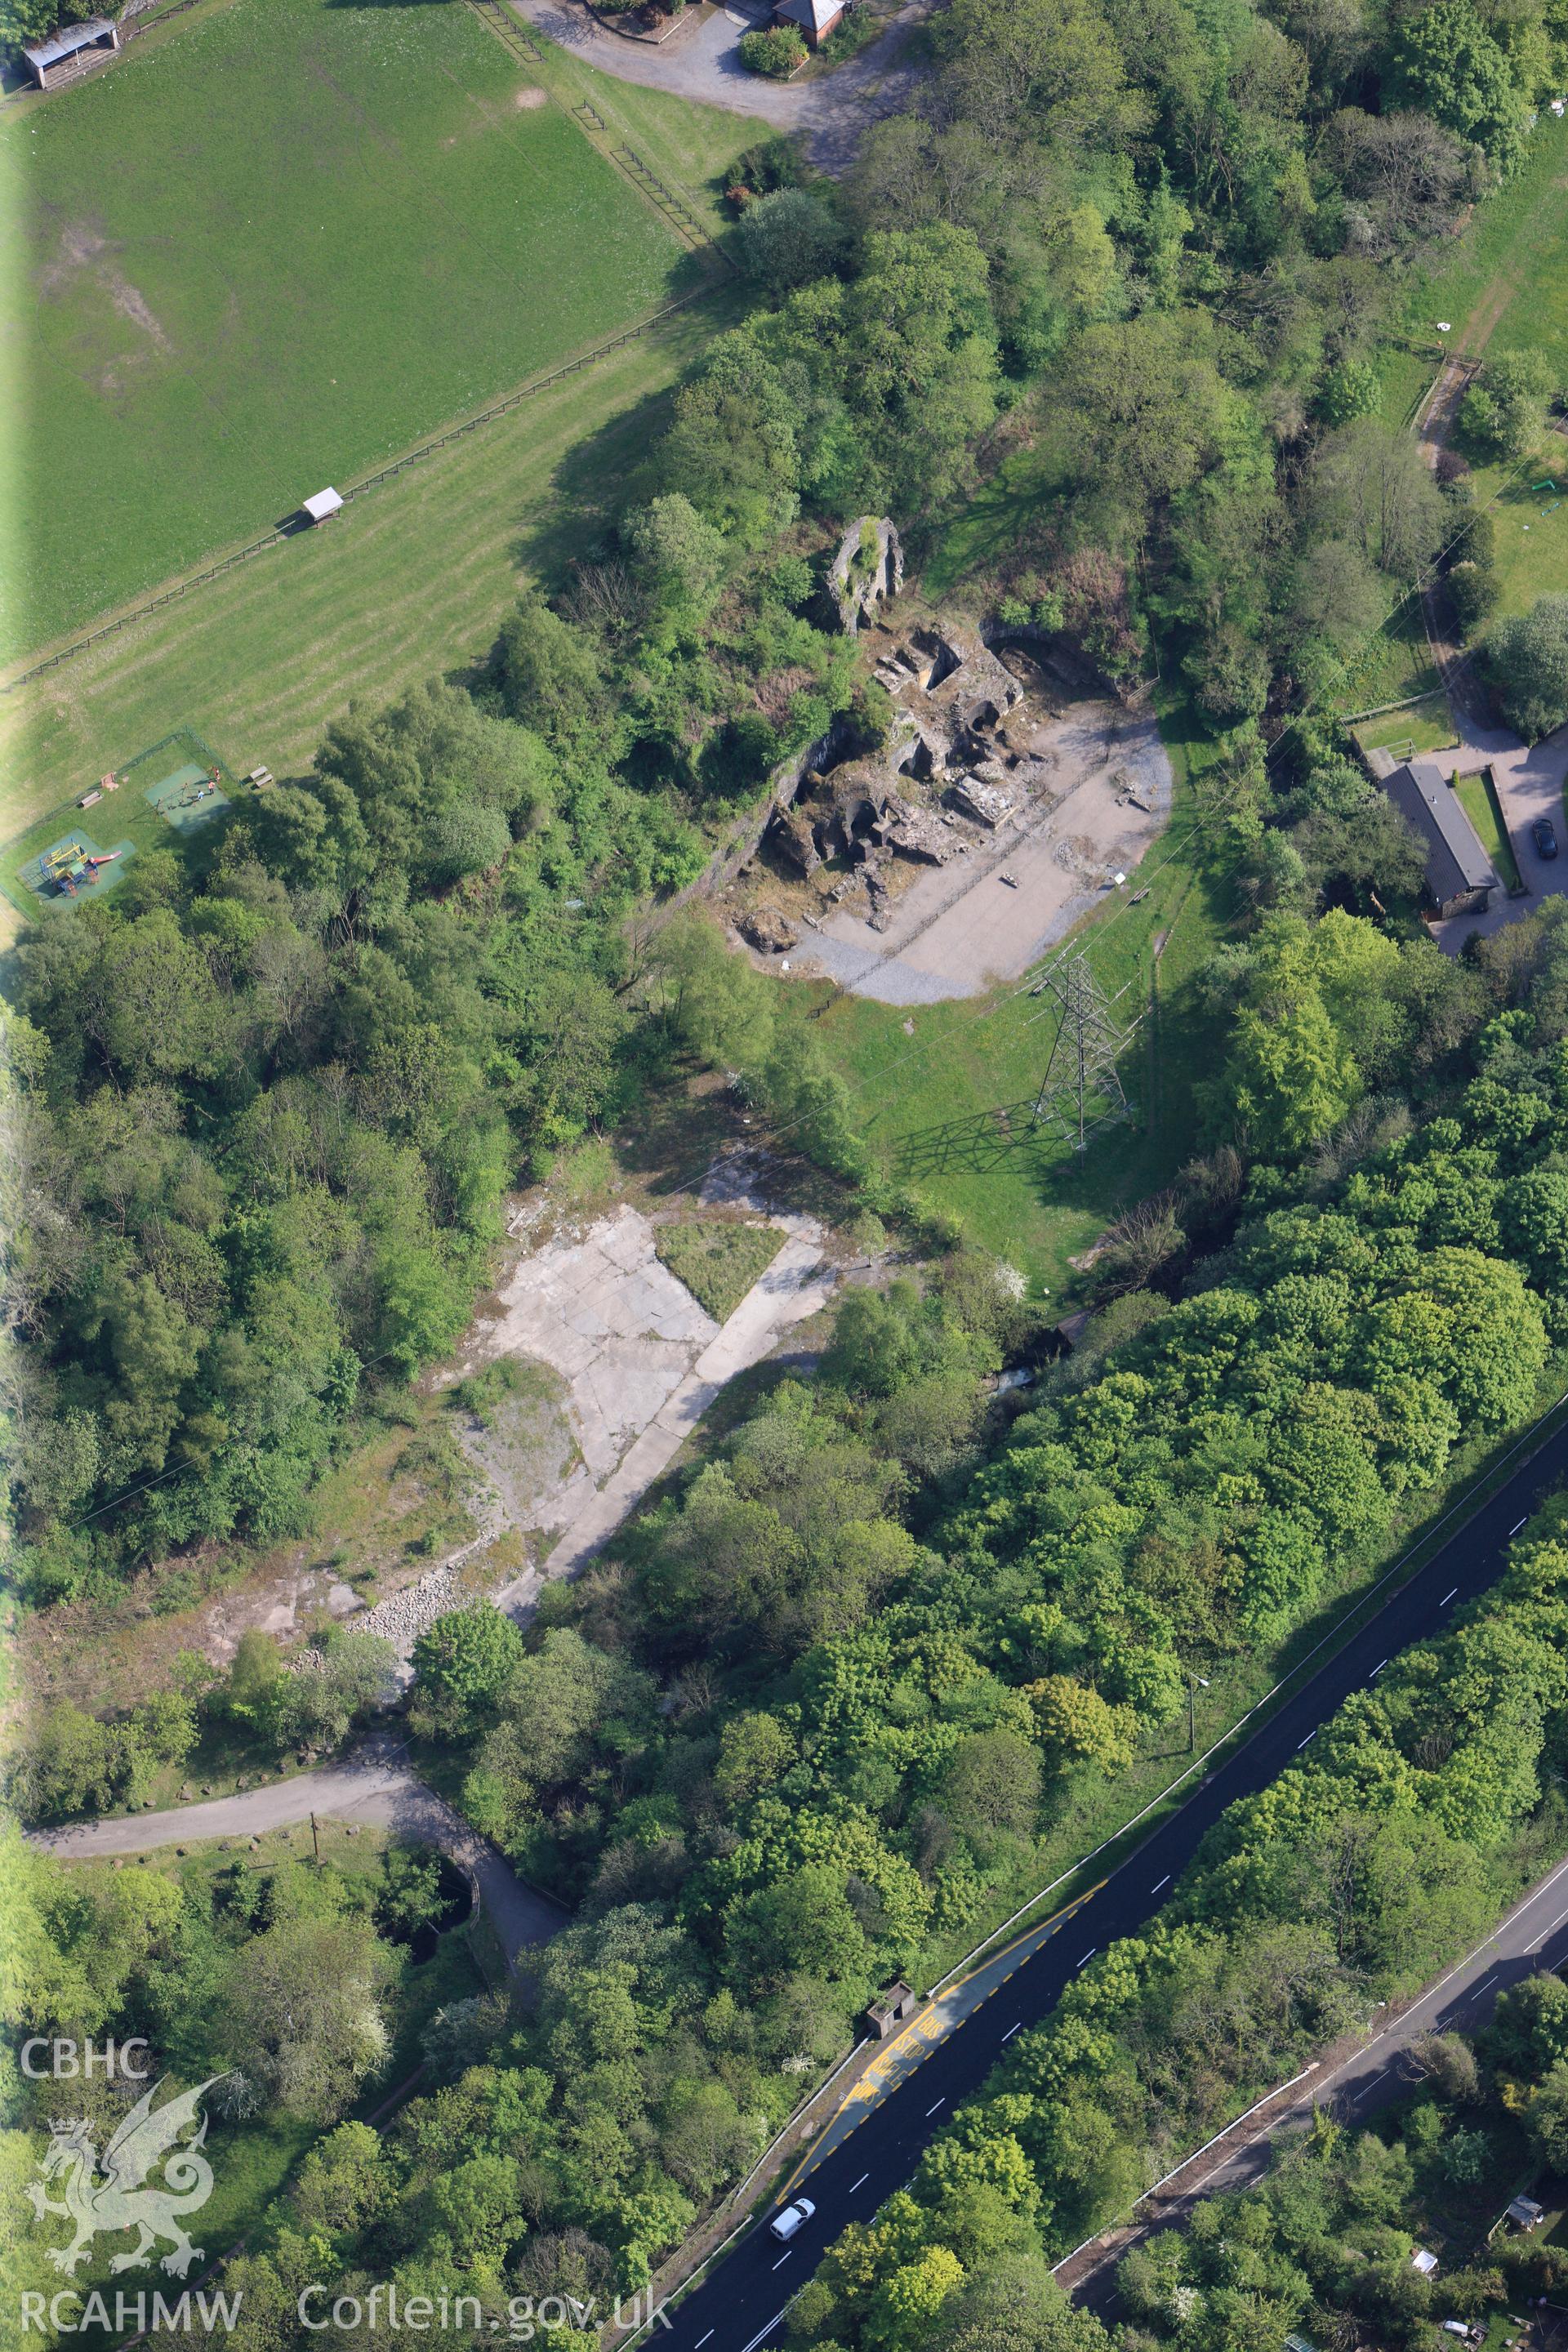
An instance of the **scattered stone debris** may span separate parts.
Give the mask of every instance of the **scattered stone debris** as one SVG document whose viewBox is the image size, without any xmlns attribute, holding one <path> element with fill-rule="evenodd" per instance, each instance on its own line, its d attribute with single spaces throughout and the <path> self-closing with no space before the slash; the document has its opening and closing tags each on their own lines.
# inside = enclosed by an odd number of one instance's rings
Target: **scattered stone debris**
<svg viewBox="0 0 1568 2352">
<path fill-rule="evenodd" d="M 764 906 L 752 910 L 741 918 L 738 927 L 750 943 L 763 952 L 782 953 L 797 945 L 800 935 L 798 928 L 776 908 Z"/>
<path fill-rule="evenodd" d="M 889 813 L 898 810 L 885 828 L 888 845 L 900 854 L 916 861 L 942 866 L 954 855 L 957 845 L 938 816 L 899 802 L 889 802 Z"/>
<path fill-rule="evenodd" d="M 949 787 L 945 798 L 951 807 L 990 830 L 994 830 L 1012 814 L 1014 803 L 1012 797 L 996 785 L 972 772 L 962 776 Z"/>
</svg>

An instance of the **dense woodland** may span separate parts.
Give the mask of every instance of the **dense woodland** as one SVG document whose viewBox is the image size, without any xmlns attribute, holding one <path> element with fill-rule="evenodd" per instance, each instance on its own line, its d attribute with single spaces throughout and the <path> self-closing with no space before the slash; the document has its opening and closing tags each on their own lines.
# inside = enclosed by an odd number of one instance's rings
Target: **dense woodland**
<svg viewBox="0 0 1568 2352">
<path fill-rule="evenodd" d="M 758 2151 L 877 1984 L 984 1926 L 1076 1786 L 1120 1771 L 1184 1710 L 1185 1675 L 1279 1639 L 1385 1540 L 1403 1498 L 1438 1481 L 1455 1444 L 1526 1416 L 1568 1304 L 1568 933 L 1538 916 L 1472 973 L 1436 1108 L 1369 1097 L 1309 1153 L 1256 1163 L 1242 1191 L 1234 1153 L 1194 1165 L 1156 1234 L 1152 1287 L 1119 1261 L 1090 1341 L 998 1437 L 982 1381 L 1016 1339 L 1021 1305 L 993 1263 L 955 1249 L 929 1286 L 850 1293 L 814 1386 L 784 1381 L 580 1585 L 555 1591 L 527 1638 L 485 1604 L 441 1619 L 418 1649 L 414 1729 L 462 1765 L 469 1816 L 576 1911 L 520 2013 L 479 2000 L 443 2016 L 427 2046 L 442 2088 L 415 2101 L 372 2154 L 357 2138 L 328 2143 L 364 2190 L 345 2187 L 332 2261 L 425 2292 L 597 2294 L 635 2284 Z M 1321 2040 L 1479 1934 L 1522 1875 L 1563 1838 L 1553 1780 L 1563 1736 L 1565 1554 L 1552 1519 L 1521 1546 L 1508 1583 L 1441 1643 L 1403 1659 L 1267 1795 L 1232 1811 L 1158 1929 L 1093 1967 L 868 2232 L 850 2232 L 800 2311 L 822 2342 L 915 2352 L 938 2309 L 997 2261 L 1073 2244 L 1162 2162 Z M 310 2240 L 287 2200 L 241 2270 L 261 2343 L 280 2344 Z M 1248 1022 L 1290 920 L 1275 918 L 1240 973 L 1229 1084 L 1247 1066 Z M 1366 976 L 1349 997 L 1364 1037 L 1405 1020 L 1405 957 L 1390 949 L 1379 1014 Z M 1352 1051 L 1328 969 L 1318 987 L 1339 1070 Z M 253 1659 L 210 1704 L 259 1706 Z M 116 2012 L 121 2027 L 159 2021 L 136 1987 Z M 1386 941 L 1342 916 L 1306 937 Z"/>
<path fill-rule="evenodd" d="M 523 1637 L 484 1607 L 443 1621 L 422 1645 L 413 1722 L 497 1843 L 577 1910 L 524 2008 L 458 2003 L 430 2029 L 431 2088 L 381 2134 L 334 2127 L 231 2269 L 257 2352 L 294 2341 L 293 2294 L 321 2265 L 426 2292 L 599 2295 L 637 2283 L 759 2149 L 878 1983 L 981 1930 L 1075 1791 L 1148 1753 L 1206 1664 L 1272 1648 L 1371 1559 L 1459 1448 L 1525 1418 L 1568 1328 L 1568 926 L 1550 909 L 1451 963 L 1407 920 L 1419 860 L 1321 716 L 1370 627 L 1439 556 L 1482 614 L 1489 552 L 1459 468 L 1439 488 L 1380 404 L 1378 362 L 1425 247 L 1517 164 L 1534 107 L 1563 80 L 1568 21 L 1531 5 L 1362 11 L 1354 0 L 952 0 L 917 111 L 879 126 L 837 190 L 775 145 L 751 158 L 738 239 L 752 304 L 677 394 L 640 473 L 552 599 L 524 597 L 482 675 L 342 719 L 306 775 L 237 812 L 205 866 L 144 856 L 107 902 L 51 912 L 17 952 L 13 1024 L 17 1585 L 26 1605 L 112 1595 L 129 1570 L 206 1537 L 271 1539 L 309 1526 L 311 1485 L 379 1395 L 451 1347 L 485 1272 L 508 1185 L 699 1064 L 721 1068 L 859 1204 L 940 1248 L 923 1275 L 847 1297 L 816 1381 L 782 1382 Z M 816 1040 L 698 914 L 650 932 L 637 911 L 699 876 L 716 826 L 837 719 L 848 748 L 875 746 L 888 716 L 820 598 L 827 528 L 872 508 L 929 543 L 988 466 L 1022 452 L 1038 486 L 994 593 L 1130 688 L 1157 669 L 1215 739 L 1198 813 L 1215 879 L 1244 919 L 1205 983 L 1224 1044 L 1182 1177 L 1114 1231 L 1089 1341 L 1009 1419 L 986 1385 L 1034 1337 L 1018 1281 L 875 1177 Z M 845 2238 L 798 2312 L 804 2336 L 846 2352 L 1042 2352 L 1101 2341 L 1039 2287 L 1040 2267 L 1247 2091 L 1484 1926 L 1535 1856 L 1561 1843 L 1565 1551 L 1553 1524 L 1469 1622 L 1393 1668 L 1268 1794 L 1229 1816 L 1160 1927 L 1092 1968 L 875 2223 Z M 200 1901 L 110 1934 L 130 1889 L 33 1865 L 29 2018 L 147 2033 L 183 2069 L 235 1932 Z M 330 1745 L 380 1696 L 385 1654 L 343 1636 L 312 1696 L 258 1651 L 107 1727 L 58 1710 L 17 1753 L 13 1791 L 37 1816 L 136 1795 L 151 1765 L 187 1756 L 202 1713 Z M 1465 429 L 1506 436 L 1551 389 L 1501 380 Z M 1392 2240 L 1370 2239 L 1365 2280 L 1300 2268 L 1318 2300 L 1378 2292 Z M 377 1962 L 359 1918 L 355 1983 L 374 2011 Z"/>
</svg>

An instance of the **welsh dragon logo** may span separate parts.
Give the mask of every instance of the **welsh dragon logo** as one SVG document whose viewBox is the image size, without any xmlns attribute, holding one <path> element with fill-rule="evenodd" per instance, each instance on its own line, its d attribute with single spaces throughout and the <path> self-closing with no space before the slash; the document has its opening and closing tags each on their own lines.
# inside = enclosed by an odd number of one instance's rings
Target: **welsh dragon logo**
<svg viewBox="0 0 1568 2352">
<path fill-rule="evenodd" d="M 70 2244 L 48 2250 L 50 2262 L 69 2276 L 87 2256 L 97 2234 L 134 2229 L 139 2233 L 136 2246 L 110 2260 L 111 2273 L 148 2265 L 159 2239 L 172 2243 L 160 2267 L 183 2278 L 205 2250 L 192 2244 L 182 2217 L 200 2210 L 215 2185 L 211 2168 L 202 2152 L 208 2123 L 199 2103 L 220 2075 L 153 2110 L 156 2083 L 120 2123 L 103 2153 L 101 2173 L 89 2120 L 81 2118 L 50 2123 L 51 2144 L 40 2165 L 44 2182 L 63 2180 L 63 2199 L 50 2199 L 41 2182 L 31 2182 L 25 2192 L 37 2217 L 60 2215 L 74 2223 L 76 2234 Z M 145 2187 L 147 2175 L 163 2162 L 163 2185 Z M 200 2121 L 194 2137 L 180 2147 L 180 2136 Z"/>
</svg>

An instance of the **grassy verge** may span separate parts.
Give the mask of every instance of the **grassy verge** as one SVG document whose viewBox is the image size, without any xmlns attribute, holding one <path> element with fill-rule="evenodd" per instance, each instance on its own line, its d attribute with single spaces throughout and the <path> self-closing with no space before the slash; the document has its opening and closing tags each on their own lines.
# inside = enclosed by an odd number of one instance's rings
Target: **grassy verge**
<svg viewBox="0 0 1568 2352">
<path fill-rule="evenodd" d="M 1500 593 L 1495 618 L 1526 612 L 1539 594 L 1568 592 L 1568 441 L 1549 434 L 1540 453 L 1526 464 L 1478 467 L 1475 479 L 1477 501 L 1491 505 L 1495 535 L 1495 568 Z"/>
<path fill-rule="evenodd" d="M 1519 894 L 1523 887 L 1500 812 L 1489 771 L 1478 771 L 1454 778 L 1455 792 L 1510 896 Z"/>
<path fill-rule="evenodd" d="M 1534 348 L 1550 358 L 1558 382 L 1568 378 L 1568 126 L 1543 112 L 1528 146 L 1522 165 L 1510 181 L 1478 209 L 1471 226 L 1437 267 L 1419 278 L 1407 312 L 1411 332 L 1436 341 L 1439 320 L 1451 321 L 1453 347 L 1461 350 Z"/>
<path fill-rule="evenodd" d="M 777 1255 L 786 1236 L 779 1227 L 699 1218 L 664 1225 L 657 1230 L 655 1247 L 658 1260 L 688 1288 L 714 1321 L 724 1322 Z"/>
</svg>

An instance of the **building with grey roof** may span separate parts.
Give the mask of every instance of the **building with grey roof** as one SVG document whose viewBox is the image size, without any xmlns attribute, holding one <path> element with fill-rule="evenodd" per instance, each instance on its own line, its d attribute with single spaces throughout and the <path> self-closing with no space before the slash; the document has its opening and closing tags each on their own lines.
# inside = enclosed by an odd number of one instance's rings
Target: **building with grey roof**
<svg viewBox="0 0 1568 2352">
<path fill-rule="evenodd" d="M 1440 917 L 1486 910 L 1492 892 L 1503 887 L 1490 859 L 1455 791 L 1435 761 L 1416 758 L 1393 769 L 1380 779 L 1384 792 L 1426 845 L 1426 880 L 1428 896 Z"/>
<path fill-rule="evenodd" d="M 93 17 L 62 27 L 43 42 L 22 49 L 22 58 L 40 89 L 49 88 L 121 48 L 121 37 L 117 26 L 110 19 Z"/>
<path fill-rule="evenodd" d="M 845 12 L 846 0 L 779 0 L 773 10 L 773 22 L 776 25 L 789 25 L 804 34 L 809 47 L 815 50 L 838 25 Z"/>
</svg>

